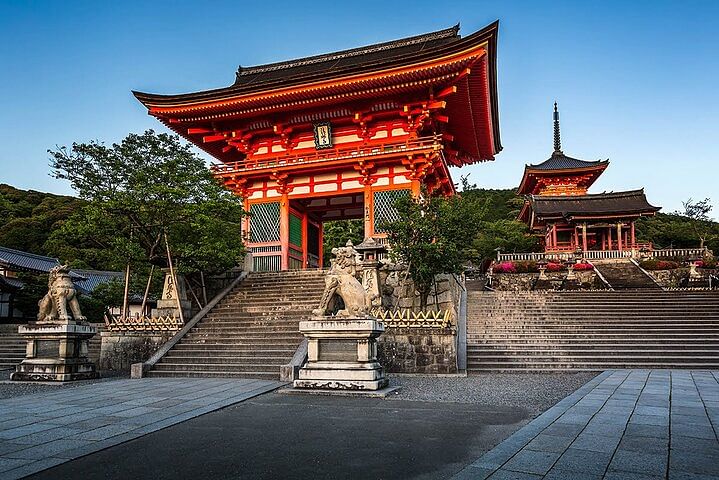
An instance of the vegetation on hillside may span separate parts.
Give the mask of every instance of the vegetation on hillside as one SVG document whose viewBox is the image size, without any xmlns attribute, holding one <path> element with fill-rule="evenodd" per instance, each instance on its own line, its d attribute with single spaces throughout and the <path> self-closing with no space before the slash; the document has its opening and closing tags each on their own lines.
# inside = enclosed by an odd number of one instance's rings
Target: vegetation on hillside
<svg viewBox="0 0 719 480">
<path fill-rule="evenodd" d="M 81 208 L 85 202 L 74 197 L 57 195 L 29 190 L 21 190 L 5 184 L 0 184 L 0 246 L 11 248 L 41 255 L 53 254 L 46 244 L 52 232 L 60 228 L 62 222 Z"/>
<path fill-rule="evenodd" d="M 86 202 L 77 198 L 14 188 L 8 185 L 0 185 L 0 245 L 43 255 L 56 256 L 78 268 L 90 268 L 110 270 L 120 270 L 123 266 L 106 255 L 105 251 L 97 246 L 91 238 L 73 236 L 72 241 L 60 239 L 69 227 L 62 228 L 68 218 L 81 211 L 86 206 Z M 506 252 L 532 251 L 538 248 L 537 238 L 528 236 L 524 224 L 515 220 L 522 202 L 513 189 L 481 189 L 465 181 L 460 193 L 467 200 L 473 202 L 480 213 L 478 232 L 468 244 L 468 258 L 476 265 L 483 259 L 495 257 L 497 247 Z M 701 220 L 697 221 L 679 213 L 660 213 L 653 217 L 645 218 L 637 222 L 637 236 L 639 241 L 652 241 L 657 248 L 681 248 L 698 247 L 701 243 L 699 234 L 705 237 L 705 246 L 719 254 L 719 223 Z M 344 245 L 350 239 L 356 244 L 363 240 L 363 220 L 326 222 L 324 233 L 324 246 L 325 264 L 328 265 L 332 247 Z M 141 280 L 137 285 L 140 292 L 143 288 Z"/>
</svg>

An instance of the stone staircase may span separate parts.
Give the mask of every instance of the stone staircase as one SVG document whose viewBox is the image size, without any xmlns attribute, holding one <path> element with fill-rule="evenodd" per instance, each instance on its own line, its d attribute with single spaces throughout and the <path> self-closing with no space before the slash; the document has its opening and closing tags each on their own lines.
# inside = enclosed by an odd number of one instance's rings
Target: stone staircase
<svg viewBox="0 0 719 480">
<path fill-rule="evenodd" d="M 309 318 L 312 310 L 318 306 L 324 287 L 324 272 L 316 270 L 261 273 L 251 273 L 223 299 L 156 363 L 148 373 L 149 377 L 232 377 L 278 379 L 280 366 L 289 362 L 303 338 L 298 329 L 300 320 Z"/>
<path fill-rule="evenodd" d="M 719 369 L 719 291 L 666 291 L 652 290 L 548 292 L 468 292 L 467 349 L 468 372 L 499 371 L 519 371 L 523 372 L 597 370 L 620 368 L 682 368 Z"/>
<path fill-rule="evenodd" d="M 0 370 L 12 369 L 25 358 L 26 348 L 26 342 L 17 332 L 18 324 L 5 324 L 0 327 Z"/>
<path fill-rule="evenodd" d="M 595 269 L 598 270 L 614 290 L 641 289 L 650 289 L 657 290 L 661 289 L 647 274 L 634 263 L 626 258 L 621 260 L 614 260 L 607 262 L 595 262 Z"/>
</svg>

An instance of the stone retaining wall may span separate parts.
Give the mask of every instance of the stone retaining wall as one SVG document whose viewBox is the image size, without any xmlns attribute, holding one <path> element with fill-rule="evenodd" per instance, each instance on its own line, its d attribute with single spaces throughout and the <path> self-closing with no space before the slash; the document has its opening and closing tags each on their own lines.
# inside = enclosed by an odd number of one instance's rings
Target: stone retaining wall
<svg viewBox="0 0 719 480">
<path fill-rule="evenodd" d="M 382 299 L 382 307 L 388 310 L 405 309 L 420 310 L 421 300 L 412 280 L 407 274 L 406 266 L 394 264 L 384 264 L 380 269 L 379 276 Z M 437 275 L 435 286 L 427 300 L 427 311 L 444 310 L 451 310 L 455 322 L 458 317 L 461 295 L 464 288 L 464 278 L 448 274 Z"/>
<path fill-rule="evenodd" d="M 664 288 L 677 288 L 687 286 L 686 282 L 689 276 L 690 269 L 687 267 L 678 268 L 669 270 L 646 270 L 649 274 L 658 284 Z M 697 273 L 702 276 L 699 280 L 700 283 L 708 284 L 709 275 L 719 275 L 719 269 L 702 269 L 698 268 Z"/>
<path fill-rule="evenodd" d="M 388 373 L 446 374 L 452 374 L 457 373 L 457 356 L 456 331 L 451 329 L 389 328 L 378 338 L 378 358 Z"/>
<path fill-rule="evenodd" d="M 159 332 L 155 333 L 143 332 L 101 332 L 101 339 L 100 356 L 98 362 L 98 370 L 129 371 L 132 364 L 144 362 L 150 358 L 157 350 L 173 336 L 175 332 Z"/>
<path fill-rule="evenodd" d="M 532 290 L 539 276 L 539 273 L 495 273 L 492 277 L 492 288 L 496 291 L 528 291 Z M 595 271 L 591 270 L 574 271 L 577 280 L 583 289 L 599 289 L 606 287 L 598 277 Z M 549 284 L 552 289 L 559 289 L 567 275 L 566 271 L 558 272 L 546 272 Z"/>
</svg>

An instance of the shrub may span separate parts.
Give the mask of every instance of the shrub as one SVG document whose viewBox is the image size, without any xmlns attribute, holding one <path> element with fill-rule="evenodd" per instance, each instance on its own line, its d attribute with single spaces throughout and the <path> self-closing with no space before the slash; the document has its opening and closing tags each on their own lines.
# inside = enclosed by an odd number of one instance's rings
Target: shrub
<svg viewBox="0 0 719 480">
<path fill-rule="evenodd" d="M 662 260 L 651 259 L 644 261 L 639 265 L 646 270 L 672 270 L 676 269 L 680 267 L 679 263 L 674 261 Z"/>
<path fill-rule="evenodd" d="M 493 272 L 496 273 L 516 273 L 514 263 L 510 261 L 506 261 L 508 262 L 502 262 L 493 266 Z"/>
<path fill-rule="evenodd" d="M 578 263 L 574 265 L 574 270 L 577 271 L 586 271 L 593 270 L 593 265 L 589 263 Z"/>
<path fill-rule="evenodd" d="M 705 260 L 700 260 L 696 262 L 696 264 L 698 268 L 709 269 L 713 269 L 717 268 L 717 263 L 718 263 L 716 259 L 712 258 L 713 259 Z"/>
<path fill-rule="evenodd" d="M 534 273 L 538 272 L 537 264 L 533 261 L 506 261 L 493 265 L 493 273 Z"/>
<path fill-rule="evenodd" d="M 546 266 L 546 271 L 549 272 L 557 272 L 562 270 L 565 268 L 563 264 L 554 262 L 548 262 Z"/>
</svg>

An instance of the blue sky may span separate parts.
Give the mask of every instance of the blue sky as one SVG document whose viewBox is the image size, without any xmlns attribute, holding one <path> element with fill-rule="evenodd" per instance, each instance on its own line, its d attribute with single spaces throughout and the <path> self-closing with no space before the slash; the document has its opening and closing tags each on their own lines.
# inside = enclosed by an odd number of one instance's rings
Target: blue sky
<svg viewBox="0 0 719 480">
<path fill-rule="evenodd" d="M 148 128 L 164 130 L 131 95 L 131 89 L 160 93 L 180 93 L 230 85 L 238 64 L 253 65 L 338 50 L 423 33 L 460 23 L 466 35 L 499 18 L 501 24 L 498 57 L 501 134 L 504 148 L 495 161 L 452 172 L 457 182 L 464 173 L 481 186 L 491 188 L 517 187 L 525 164 L 544 161 L 552 151 L 551 105 L 556 98 L 560 104 L 563 148 L 567 155 L 589 160 L 610 158 L 611 165 L 593 188 L 595 192 L 645 187 L 649 200 L 669 212 L 680 208 L 682 199 L 712 197 L 715 207 L 713 217 L 719 217 L 718 153 L 719 99 L 716 24 L 719 19 L 719 2 L 606 1 L 600 2 L 421 1 L 285 2 L 164 2 L 80 2 L 0 1 L 0 183 L 59 193 L 72 193 L 68 185 L 49 176 L 47 148 L 95 139 L 109 143 Z"/>
</svg>

